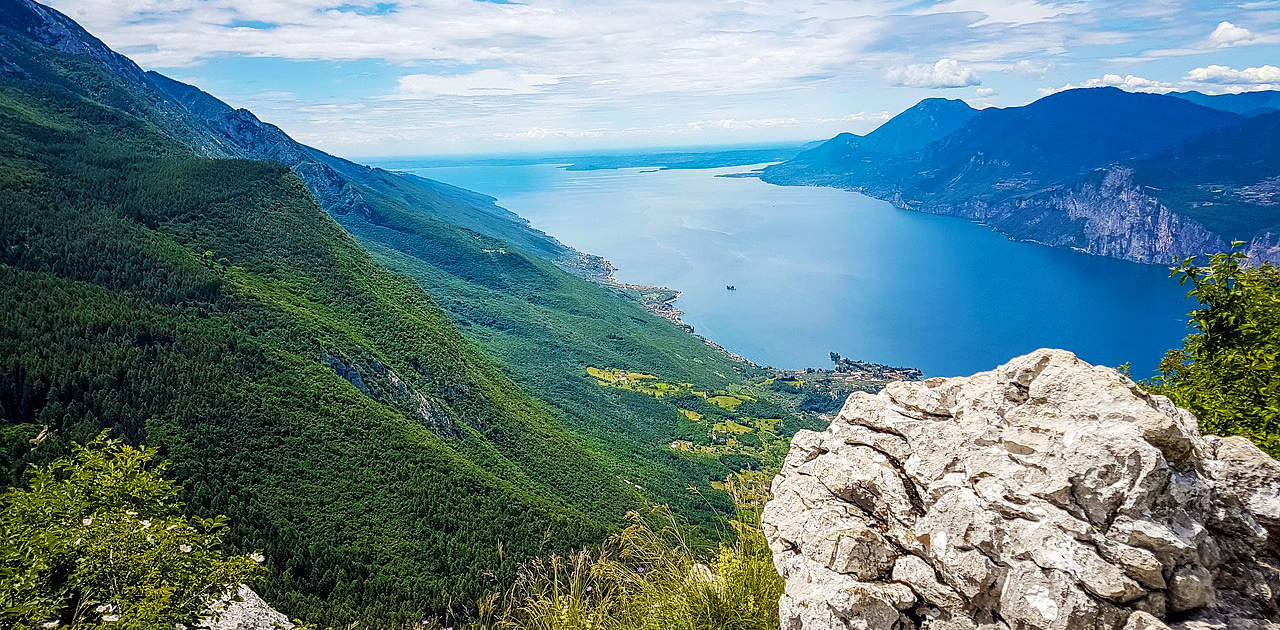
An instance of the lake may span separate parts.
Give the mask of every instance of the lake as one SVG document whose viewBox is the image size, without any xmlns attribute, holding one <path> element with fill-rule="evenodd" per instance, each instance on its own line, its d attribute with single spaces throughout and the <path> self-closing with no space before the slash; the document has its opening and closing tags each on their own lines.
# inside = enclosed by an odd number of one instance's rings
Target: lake
<svg viewBox="0 0 1280 630">
<path fill-rule="evenodd" d="M 622 281 L 667 286 L 684 291 L 678 305 L 699 333 L 757 362 L 782 368 L 829 367 L 829 351 L 867 361 L 920 368 L 928 375 L 967 374 L 992 368 L 1011 357 L 1044 346 L 1067 348 L 1090 362 L 1113 365 L 1131 361 L 1136 376 L 1150 375 L 1166 349 L 1180 344 L 1191 304 L 1165 267 L 1136 264 L 1009 240 L 996 232 L 964 220 L 909 212 L 852 192 L 823 188 L 771 186 L 753 178 L 724 178 L 716 175 L 753 170 L 756 166 L 690 170 L 621 169 L 572 172 L 554 164 L 431 166 L 407 171 L 495 196 L 499 203 L 570 246 L 612 260 Z"/>
</svg>

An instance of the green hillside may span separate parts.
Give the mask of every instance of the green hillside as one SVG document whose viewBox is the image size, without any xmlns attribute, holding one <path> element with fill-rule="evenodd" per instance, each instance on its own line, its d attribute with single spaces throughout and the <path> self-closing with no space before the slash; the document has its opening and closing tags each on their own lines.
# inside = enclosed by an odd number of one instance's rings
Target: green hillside
<svg viewBox="0 0 1280 630">
<path fill-rule="evenodd" d="M 29 462 L 45 461 L 108 427 L 125 440 L 161 448 L 195 512 L 231 516 L 233 549 L 264 548 L 272 572 L 263 594 L 284 611 L 326 624 L 400 622 L 465 609 L 507 580 L 517 565 L 532 556 L 597 543 L 620 525 L 627 510 L 649 503 L 668 503 L 692 523 L 694 544 L 717 537 L 732 502 L 713 485 L 732 471 L 761 464 L 749 435 L 728 446 L 710 422 L 694 424 L 671 403 L 627 388 L 602 387 L 588 366 L 647 372 L 711 393 L 765 380 L 766 371 L 740 363 L 609 288 L 567 273 L 556 264 L 573 253 L 476 193 L 349 163 L 294 142 L 279 130 L 203 94 L 151 77 L 49 8 L 22 0 L 0 5 L 0 306 L 0 464 L 14 481 Z M 767 396 L 743 402 L 733 417 L 770 419 L 759 436 L 784 434 L 818 422 Z M 36 449 L 27 441 L 48 426 L 50 437 Z M 708 448 L 676 449 L 678 439 Z"/>
<path fill-rule="evenodd" d="M 0 309 L 0 406 L 10 447 L 5 467 L 18 473 L 26 440 L 47 424 L 55 436 L 30 458 L 109 426 L 128 439 L 161 447 L 196 508 L 233 515 L 233 543 L 266 549 L 276 576 L 267 591 L 285 610 L 330 621 L 407 619 L 477 597 L 522 559 L 546 549 L 576 546 L 600 539 L 638 498 L 638 492 L 483 357 L 415 285 L 383 268 L 319 208 L 298 179 L 274 162 L 200 159 L 141 120 L 73 94 L 6 79 L 0 87 Z"/>
<path fill-rule="evenodd" d="M 585 434 L 649 500 L 671 504 L 689 513 L 694 522 L 708 523 L 730 508 L 726 497 L 714 494 L 710 500 L 687 489 L 723 477 L 731 467 L 680 457 L 667 446 L 681 433 L 677 414 L 645 397 L 601 390 L 583 375 L 585 365 L 602 365 L 658 373 L 711 390 L 760 374 L 612 290 L 568 273 L 557 265 L 578 260 L 577 254 L 484 196 L 434 181 L 362 166 L 297 143 L 281 130 L 192 86 L 144 71 L 94 38 L 69 19 L 40 5 L 23 0 L 13 5 L 0 5 L 0 21 L 12 27 L 0 33 L 0 46 L 16 49 L 7 55 L 30 80 L 93 95 L 158 127 L 199 154 L 215 157 L 251 157 L 278 161 L 294 170 L 327 213 L 379 258 L 411 276 L 484 352 L 529 393 L 547 404 L 558 421 Z M 50 46 L 78 54 L 44 54 Z"/>
<path fill-rule="evenodd" d="M 582 431 L 651 500 L 674 505 L 697 523 L 711 524 L 732 508 L 724 495 L 703 496 L 688 490 L 690 484 L 703 485 L 724 477 L 731 467 L 674 454 L 668 444 L 681 433 L 678 415 L 645 397 L 602 390 L 583 376 L 585 365 L 606 365 L 659 373 L 712 390 L 764 374 L 693 337 L 613 290 L 567 272 L 558 265 L 580 259 L 577 254 L 483 196 L 430 180 L 358 165 L 297 143 L 281 131 L 190 86 L 148 72 L 148 80 L 187 109 L 190 126 L 224 137 L 247 154 L 284 161 L 300 175 L 330 215 L 378 258 L 417 281 L 460 328 L 528 392 L 546 403 L 565 425 Z"/>
</svg>

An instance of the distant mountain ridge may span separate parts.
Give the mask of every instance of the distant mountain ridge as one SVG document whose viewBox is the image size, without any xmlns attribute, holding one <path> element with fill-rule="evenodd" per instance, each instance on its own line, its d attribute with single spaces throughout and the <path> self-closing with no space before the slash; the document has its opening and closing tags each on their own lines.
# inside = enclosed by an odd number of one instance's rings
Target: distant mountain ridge
<svg viewBox="0 0 1280 630">
<path fill-rule="evenodd" d="M 1262 91 L 1209 95 L 1197 91 L 1171 92 L 1167 94 L 1208 107 L 1236 113 L 1247 116 L 1255 116 L 1275 111 L 1280 111 L 1280 91 L 1271 90 Z"/>
<path fill-rule="evenodd" d="M 955 215 L 982 222 L 1015 238 L 1141 262 L 1166 263 L 1176 258 L 1226 248 L 1232 240 L 1246 240 L 1257 260 L 1275 260 L 1280 231 L 1275 179 L 1280 175 L 1279 139 L 1270 125 L 1256 122 L 1280 96 L 1277 92 L 1216 96 L 1191 93 L 1172 95 L 1127 92 L 1114 88 L 1065 90 L 1020 107 L 971 110 L 951 105 L 946 126 L 920 114 L 936 107 L 936 99 L 924 100 L 865 136 L 842 134 L 786 162 L 766 168 L 761 178 L 774 184 L 831 186 L 859 191 L 908 209 Z M 1235 154 L 1252 156 L 1245 182 L 1227 166 Z M 1250 140 L 1240 133 L 1245 128 L 1257 134 Z"/>
<path fill-rule="evenodd" d="M 278 161 L 287 165 L 299 175 L 331 214 L 342 216 L 354 213 L 363 219 L 378 224 L 395 224 L 395 214 L 406 212 L 423 212 L 443 220 L 516 245 L 529 252 L 554 260 L 569 258 L 574 252 L 553 238 L 530 227 L 526 220 L 494 203 L 491 197 L 425 178 L 404 175 L 360 165 L 299 143 L 275 126 L 261 121 L 248 110 L 233 108 L 203 91 L 149 70 L 145 75 L 151 85 L 180 104 L 201 124 L 202 130 L 218 140 L 218 148 L 230 147 L 233 155 Z"/>
</svg>

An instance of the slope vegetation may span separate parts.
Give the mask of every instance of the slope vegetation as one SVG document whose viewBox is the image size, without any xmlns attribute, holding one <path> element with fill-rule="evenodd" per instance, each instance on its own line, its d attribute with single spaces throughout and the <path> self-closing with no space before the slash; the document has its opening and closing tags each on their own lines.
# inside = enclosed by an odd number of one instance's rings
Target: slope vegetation
<svg viewBox="0 0 1280 630">
<path fill-rule="evenodd" d="M 330 622 L 409 620 L 491 590 L 522 559 L 548 549 L 577 546 L 602 538 L 641 495 L 605 458 L 559 424 L 545 406 L 526 395 L 472 345 L 415 283 L 384 268 L 324 212 L 298 178 L 278 162 L 201 158 L 156 125 L 78 92 L 13 76 L 0 79 L 0 320 L 0 416 L 7 443 L 6 469 L 17 474 L 25 460 L 23 443 L 47 424 L 56 442 L 86 441 L 104 426 L 131 440 L 161 446 L 196 508 L 232 515 L 234 544 L 265 548 L 275 571 L 269 595 L 287 611 Z M 88 66 L 79 80 L 122 89 L 114 75 Z M 80 58 L 45 48 L 42 58 L 72 65 Z"/>
<path fill-rule="evenodd" d="M 529 393 L 548 404 L 551 412 L 564 424 L 582 432 L 655 501 L 672 504 L 700 523 L 711 523 L 730 507 L 727 498 L 718 494 L 709 501 L 687 489 L 723 477 L 730 469 L 674 455 L 667 444 L 681 433 L 679 415 L 645 397 L 603 390 L 583 375 L 586 365 L 604 365 L 661 374 L 713 390 L 760 374 L 610 289 L 565 272 L 562 266 L 590 274 L 593 261 L 530 227 L 523 219 L 493 204 L 492 198 L 426 179 L 361 166 L 295 142 L 279 129 L 190 86 L 140 69 L 127 59 L 111 51 L 68 18 L 28 0 L 5 5 L 0 19 L 13 26 L 9 40 L 19 75 L 72 90 L 112 96 L 109 104 L 142 118 L 201 155 L 275 160 L 289 167 L 301 178 L 323 209 L 377 257 L 411 276 L 486 354 Z M 39 51 L 50 46 L 71 53 L 48 57 Z"/>
<path fill-rule="evenodd" d="M 27 440 L 49 426 L 48 453 L 108 426 L 129 440 L 162 447 L 195 510 L 233 517 L 232 545 L 266 550 L 274 571 L 264 594 L 287 612 L 326 623 L 392 623 L 462 608 L 506 581 L 515 565 L 533 555 L 599 541 L 619 525 L 626 510 L 648 502 L 667 503 L 695 524 L 693 542 L 712 537 L 733 505 L 710 485 L 754 460 L 736 452 L 690 454 L 670 445 L 695 429 L 676 407 L 642 393 L 602 386 L 585 371 L 592 365 L 655 373 L 703 391 L 720 391 L 765 374 L 710 346 L 609 288 L 566 273 L 558 264 L 583 258 L 484 197 L 440 183 L 364 167 L 296 143 L 283 132 L 194 88 L 141 70 L 57 12 L 27 0 L 0 3 L 0 294 L 5 314 L 0 332 L 0 462 L 15 476 L 32 457 Z M 780 421 L 768 433 L 787 434 L 809 421 L 763 398 L 742 404 L 740 414 Z"/>
</svg>

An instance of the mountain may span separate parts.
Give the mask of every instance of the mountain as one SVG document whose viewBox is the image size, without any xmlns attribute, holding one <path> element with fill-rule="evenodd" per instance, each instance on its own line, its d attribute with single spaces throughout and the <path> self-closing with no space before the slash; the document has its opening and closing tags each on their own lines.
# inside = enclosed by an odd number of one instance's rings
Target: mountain
<svg viewBox="0 0 1280 630">
<path fill-rule="evenodd" d="M 1234 94 L 1207 95 L 1197 91 L 1173 92 L 1168 94 L 1200 105 L 1247 116 L 1254 116 L 1280 110 L 1280 91 L 1272 90 L 1257 91 Z"/>
<path fill-rule="evenodd" d="M 906 154 L 916 152 L 960 129 L 979 113 L 961 100 L 953 99 L 929 98 L 887 121 L 872 132 L 856 140 L 856 146 L 862 151 L 885 154 Z"/>
<path fill-rule="evenodd" d="M 423 178 L 407 177 L 355 164 L 294 141 L 280 129 L 256 118 L 250 111 L 233 108 L 197 88 L 142 69 L 98 40 L 65 15 L 30 0 L 11 0 L 0 4 L 0 21 L 26 39 L 72 55 L 82 64 L 85 58 L 106 67 L 121 84 L 94 86 L 101 102 L 140 114 L 206 157 L 237 157 L 274 160 L 285 164 L 301 176 L 323 206 L 332 215 L 358 214 L 367 220 L 394 225 L 401 214 L 426 214 L 498 239 L 506 240 L 538 255 L 556 259 L 573 257 L 573 252 L 548 235 L 531 228 L 523 218 L 495 205 L 490 197 Z M 67 85 L 75 85 L 81 77 L 24 63 L 20 50 L 5 55 L 9 75 Z"/>
<path fill-rule="evenodd" d="M 162 448 L 193 502 L 210 512 L 234 514 L 236 543 L 265 550 L 277 575 L 269 593 L 287 609 L 330 619 L 400 620 L 486 591 L 517 557 L 533 555 L 549 529 L 552 547 L 570 548 L 603 536 L 631 493 L 614 472 L 488 361 L 414 284 L 382 267 L 320 209 L 301 181 L 283 166 L 271 162 L 201 158 L 138 117 L 62 91 L 5 79 L 0 87 L 0 193 L 6 201 L 0 214 L 0 303 L 6 314 L 0 329 L 0 414 L 6 439 L 6 467 L 16 472 L 25 460 L 16 447 L 44 424 L 62 441 L 85 441 L 102 429 Z M 506 558 L 494 551 L 499 540 L 508 548 Z"/>
<path fill-rule="evenodd" d="M 273 573 L 262 594 L 287 613 L 330 624 L 395 625 L 462 608 L 503 584 L 528 557 L 596 543 L 622 523 L 626 510 L 667 502 L 692 524 L 691 542 L 713 541 L 732 502 L 709 484 L 742 467 L 761 467 L 760 440 L 819 423 L 763 396 L 714 396 L 768 375 L 648 311 L 618 290 L 568 273 L 560 265 L 596 265 L 481 195 L 437 182 L 362 166 L 292 141 L 284 132 L 191 86 L 143 71 L 58 12 L 28 0 L 0 0 L 0 309 L 0 463 L 15 477 L 26 464 L 104 430 L 161 448 L 194 510 L 231 516 L 236 547 L 264 549 Z M 726 440 L 700 418 L 729 413 L 706 401 L 715 397 L 769 426 Z M 615 383 L 629 373 L 664 379 L 652 392 Z M 52 436 L 35 452 L 27 441 L 46 424 Z M 687 409 L 660 399 L 678 390 Z M 700 445 L 714 439 L 722 443 L 675 450 L 674 440 Z"/>
<path fill-rule="evenodd" d="M 606 288 L 564 272 L 561 266 L 583 275 L 600 275 L 600 263 L 529 227 L 524 219 L 493 204 L 492 198 L 428 179 L 362 166 L 295 142 L 275 126 L 259 121 L 250 111 L 234 109 L 197 88 L 139 69 L 130 61 L 107 49 L 67 18 L 49 9 L 35 9 L 54 25 L 33 30 L 38 35 L 55 31 L 79 34 L 75 50 L 93 50 L 95 59 L 105 59 L 137 88 L 132 100 L 158 103 L 148 117 L 168 125 L 198 153 L 218 157 L 247 157 L 280 161 L 300 176 L 325 210 L 377 257 L 415 279 L 462 329 L 465 335 L 498 361 L 522 386 L 551 404 L 564 421 L 606 443 L 606 447 L 628 460 L 638 457 L 629 474 L 650 480 L 648 486 L 662 488 L 655 497 L 687 510 L 697 520 L 709 523 L 726 504 L 711 506 L 685 492 L 686 478 L 705 479 L 712 472 L 671 456 L 667 449 L 677 420 L 668 409 L 654 409 L 649 401 L 602 390 L 583 375 L 585 366 L 623 367 L 719 389 L 753 370 Z"/>
<path fill-rule="evenodd" d="M 155 89 L 186 110 L 185 120 L 219 141 L 216 148 L 227 148 L 227 155 L 278 161 L 288 166 L 303 179 L 324 208 L 342 222 L 345 215 L 353 215 L 350 220 L 370 222 L 395 228 L 405 221 L 404 215 L 426 215 L 513 244 L 531 253 L 552 259 L 571 258 L 574 252 L 546 234 L 531 228 L 526 220 L 494 204 L 493 198 L 424 178 L 401 175 L 357 164 L 298 143 L 277 127 L 261 121 L 248 110 L 233 108 L 197 88 L 171 79 L 155 72 L 146 72 L 145 77 Z"/>
<path fill-rule="evenodd" d="M 935 181 L 943 181 L 958 176 L 976 182 L 987 179 L 1030 178 L 1030 185 L 1043 184 L 1097 166 L 1154 153 L 1183 140 L 1241 122 L 1237 115 L 1154 94 L 1124 92 L 1115 88 L 1069 90 L 1053 94 L 1022 107 L 984 110 L 967 124 L 929 147 L 922 161 L 942 169 Z"/>
<path fill-rule="evenodd" d="M 785 169 L 788 177 L 796 179 L 812 177 L 815 183 L 824 181 L 834 168 L 866 174 L 874 172 L 891 156 L 907 155 L 919 152 L 931 144 L 957 131 L 979 112 L 960 100 L 934 98 L 924 100 L 887 121 L 865 136 L 843 133 L 799 154 L 784 164 L 771 167 L 772 174 Z"/>
<path fill-rule="evenodd" d="M 1228 160 L 1238 152 L 1266 153 L 1265 149 L 1244 146 L 1243 129 L 1272 133 L 1265 124 L 1251 127 L 1253 119 L 1174 96 L 1125 92 L 1111 87 L 1063 91 L 1021 107 L 985 109 L 921 149 L 881 153 L 861 149 L 854 143 L 846 153 L 810 151 L 763 171 L 763 180 L 778 184 L 833 186 L 855 190 L 908 209 L 961 216 L 984 223 L 1015 238 L 1142 262 L 1161 262 L 1227 247 L 1232 239 L 1251 241 L 1251 250 L 1265 258 L 1276 243 L 1270 182 L 1280 174 L 1280 161 L 1260 154 L 1247 182 L 1230 182 L 1233 191 L 1213 206 L 1213 219 L 1190 199 L 1190 192 L 1228 184 L 1226 168 L 1192 170 L 1191 164 Z M 1146 173 L 1155 157 L 1171 166 L 1185 165 L 1189 170 L 1149 183 L 1134 171 Z"/>
</svg>

